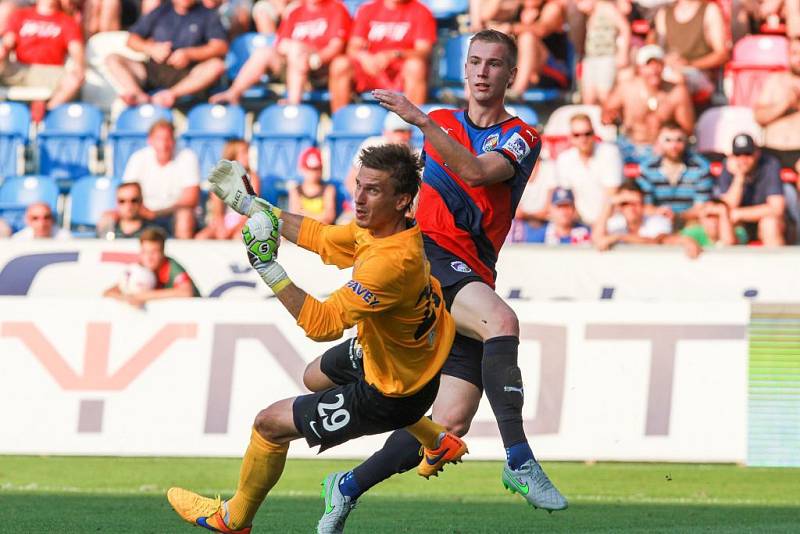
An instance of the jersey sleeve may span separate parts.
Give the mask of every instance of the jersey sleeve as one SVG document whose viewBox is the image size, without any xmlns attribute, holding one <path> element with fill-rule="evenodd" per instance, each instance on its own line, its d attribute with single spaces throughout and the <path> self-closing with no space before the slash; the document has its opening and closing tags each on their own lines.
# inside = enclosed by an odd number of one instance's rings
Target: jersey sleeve
<svg viewBox="0 0 800 534">
<path fill-rule="evenodd" d="M 71 17 L 65 17 L 63 29 L 64 29 L 64 39 L 67 44 L 76 41 L 83 44 L 83 34 L 81 29 L 77 22 Z"/>
<path fill-rule="evenodd" d="M 502 135 L 493 151 L 498 152 L 509 160 L 515 168 L 514 180 L 523 179 L 526 183 L 532 172 L 541 150 L 541 140 L 536 130 L 521 122 L 507 129 Z"/>
<path fill-rule="evenodd" d="M 352 19 L 350 16 L 349 12 L 344 4 L 339 4 L 337 7 L 337 11 L 328 23 L 331 24 L 331 39 L 340 38 L 346 41 L 349 37 L 352 26 Z"/>
<path fill-rule="evenodd" d="M 372 3 L 367 4 L 362 4 L 358 9 L 354 18 L 352 28 L 351 37 L 359 37 L 365 40 L 368 40 L 369 29 L 369 25 L 372 9 Z"/>
<path fill-rule="evenodd" d="M 307 217 L 302 222 L 297 242 L 298 245 L 319 255 L 324 263 L 335 265 L 340 268 L 345 268 L 353 266 L 355 250 L 355 240 L 354 223 L 343 225 L 326 225 Z"/>
<path fill-rule="evenodd" d="M 415 15 L 416 20 L 413 22 L 414 40 L 417 41 L 421 40 L 430 42 L 431 44 L 435 43 L 437 39 L 436 30 L 436 21 L 430 10 L 422 3 L 420 3 L 416 12 Z"/>
<path fill-rule="evenodd" d="M 316 341 L 324 341 L 338 339 L 344 331 L 371 314 L 381 312 L 392 307 L 403 298 L 403 282 L 402 270 L 390 260 L 375 255 L 359 268 L 353 279 L 337 290 L 326 301 L 321 302 L 311 296 L 307 296 L 300 313 L 297 323 L 306 333 L 308 337 Z"/>
<path fill-rule="evenodd" d="M 129 32 L 134 33 L 145 39 L 151 36 L 155 22 L 160 15 L 161 17 L 162 8 L 159 7 L 141 17 L 129 28 Z"/>
</svg>

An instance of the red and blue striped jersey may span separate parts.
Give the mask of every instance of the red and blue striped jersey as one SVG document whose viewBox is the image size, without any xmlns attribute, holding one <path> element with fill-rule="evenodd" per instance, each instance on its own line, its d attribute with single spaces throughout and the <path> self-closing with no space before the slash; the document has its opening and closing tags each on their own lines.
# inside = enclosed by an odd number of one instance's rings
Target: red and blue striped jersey
<svg viewBox="0 0 800 534">
<path fill-rule="evenodd" d="M 514 167 L 514 175 L 506 181 L 485 186 L 471 187 L 455 174 L 430 143 L 426 141 L 423 153 L 424 163 L 423 178 L 416 218 L 424 235 L 446 250 L 459 257 L 490 286 L 494 287 L 496 275 L 495 267 L 500 249 L 509 231 L 519 201 L 541 150 L 541 140 L 537 131 L 516 116 L 498 124 L 484 128 L 473 125 L 465 110 L 436 110 L 428 114 L 443 130 L 477 156 L 494 150 L 507 158 Z"/>
</svg>

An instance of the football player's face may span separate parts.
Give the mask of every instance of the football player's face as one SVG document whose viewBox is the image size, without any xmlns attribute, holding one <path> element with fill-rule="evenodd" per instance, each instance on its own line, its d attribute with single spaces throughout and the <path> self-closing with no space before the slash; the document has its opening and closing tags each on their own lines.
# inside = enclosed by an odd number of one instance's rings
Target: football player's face
<svg viewBox="0 0 800 534">
<path fill-rule="evenodd" d="M 399 217 L 403 217 L 410 200 L 406 194 L 397 194 L 388 172 L 362 166 L 356 178 L 356 183 L 353 196 L 355 208 L 355 222 L 359 227 L 371 230 L 378 237 L 383 237 L 383 231 L 389 228 L 393 229 Z"/>
<path fill-rule="evenodd" d="M 154 241 L 142 241 L 141 245 L 139 262 L 144 267 L 155 272 L 161 264 L 165 258 L 163 249 L 161 243 Z"/>
<path fill-rule="evenodd" d="M 479 102 L 489 102 L 503 98 L 508 87 L 512 83 L 517 72 L 516 66 L 512 69 L 508 63 L 506 46 L 500 43 L 476 41 L 470 45 L 465 71 L 471 98 Z"/>
</svg>

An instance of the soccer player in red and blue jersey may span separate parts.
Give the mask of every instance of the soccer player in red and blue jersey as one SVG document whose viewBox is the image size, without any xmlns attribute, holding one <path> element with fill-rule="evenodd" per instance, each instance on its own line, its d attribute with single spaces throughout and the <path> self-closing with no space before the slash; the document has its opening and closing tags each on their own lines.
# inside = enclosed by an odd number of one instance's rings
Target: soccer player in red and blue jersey
<svg viewBox="0 0 800 534">
<path fill-rule="evenodd" d="M 372 91 L 376 99 L 386 108 L 420 128 L 425 135 L 423 180 L 416 217 L 421 229 L 432 274 L 440 281 L 445 301 L 456 322 L 458 334 L 444 366 L 438 395 L 433 407 L 433 418 L 458 435 L 466 434 L 485 389 L 499 427 L 507 458 L 501 478 L 505 487 L 525 498 L 531 505 L 553 511 L 567 508 L 567 501 L 551 483 L 532 453 L 524 432 L 522 419 L 523 385 L 517 361 L 520 327 L 515 313 L 494 290 L 498 255 L 511 224 L 518 203 L 540 152 L 541 142 L 536 130 L 505 110 L 504 95 L 516 77 L 516 44 L 508 35 L 485 29 L 471 39 L 465 70 L 470 95 L 466 110 L 438 110 L 426 115 L 402 95 L 383 90 Z M 338 524 L 342 527 L 354 501 L 370 487 L 419 463 L 419 443 L 406 431 L 393 432 L 382 449 L 358 467 L 333 491 L 326 492 L 326 514 L 341 514 Z M 422 462 L 435 466 L 447 459 L 447 451 L 424 451 Z"/>
</svg>

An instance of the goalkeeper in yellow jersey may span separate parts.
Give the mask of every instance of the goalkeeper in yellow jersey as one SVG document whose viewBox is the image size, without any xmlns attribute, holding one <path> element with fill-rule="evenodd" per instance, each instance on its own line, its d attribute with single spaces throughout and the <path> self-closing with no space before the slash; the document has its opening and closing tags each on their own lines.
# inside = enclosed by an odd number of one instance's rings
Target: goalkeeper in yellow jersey
<svg viewBox="0 0 800 534">
<path fill-rule="evenodd" d="M 343 226 L 325 225 L 304 217 L 282 211 L 255 196 L 242 166 L 223 160 L 213 169 L 210 178 L 214 191 L 233 209 L 250 217 L 242 232 L 250 263 L 312 340 L 338 340 L 346 329 L 357 325 L 357 337 L 330 349 L 307 366 L 305 382 L 315 393 L 278 401 L 258 413 L 243 461 L 236 493 L 230 500 L 210 499 L 180 488 L 170 488 L 167 500 L 185 521 L 222 533 L 249 533 L 256 511 L 282 473 L 290 441 L 301 438 L 323 450 L 361 436 L 406 427 L 425 447 L 442 456 L 440 464 L 420 463 L 420 475 L 432 475 L 446 462 L 457 462 L 466 451 L 464 442 L 424 416 L 437 394 L 441 367 L 448 355 L 455 333 L 455 324 L 445 308 L 439 282 L 431 276 L 420 230 L 407 215 L 419 188 L 421 164 L 418 158 L 399 144 L 364 149 L 354 195 L 355 221 Z M 322 303 L 294 285 L 276 260 L 280 235 L 319 255 L 324 263 L 353 268 L 352 279 Z M 337 507 L 337 514 L 324 514 L 317 529 L 324 532 L 342 532 L 344 523 L 340 508 L 352 509 L 356 500 L 347 498 L 347 485 L 357 484 L 355 472 L 330 474 L 323 483 L 327 508 Z"/>
</svg>

